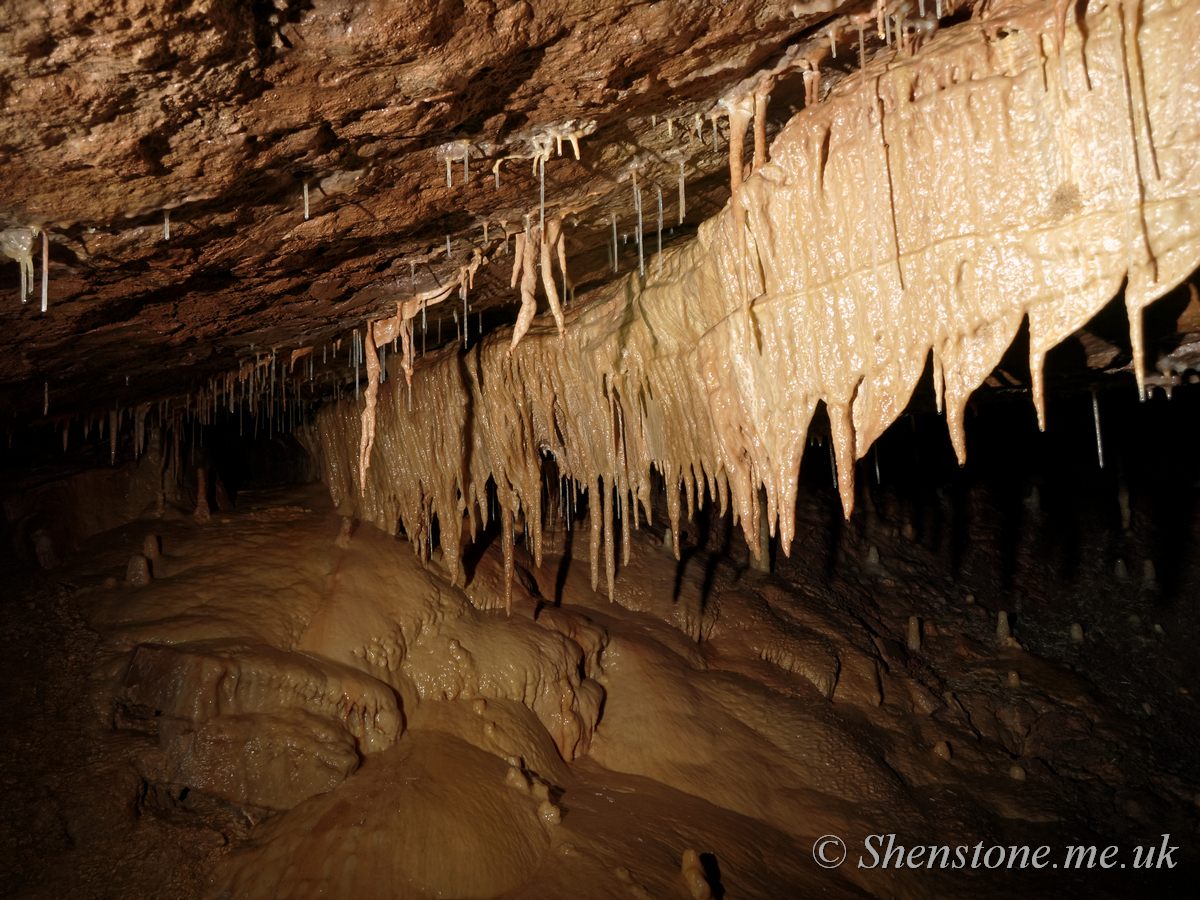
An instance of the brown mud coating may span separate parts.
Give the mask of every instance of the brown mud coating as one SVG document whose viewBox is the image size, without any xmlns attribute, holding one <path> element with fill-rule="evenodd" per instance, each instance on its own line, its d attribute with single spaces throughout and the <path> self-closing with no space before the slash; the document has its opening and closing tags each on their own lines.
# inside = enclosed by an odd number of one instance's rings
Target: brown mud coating
<svg viewBox="0 0 1200 900">
<path fill-rule="evenodd" d="M 115 74 L 77 64 L 105 34 L 53 8 L 31 25 L 0 13 L 12 59 L 59 58 L 64 70 L 28 72 L 9 107 L 90 108 L 79 123 L 53 124 L 36 149 L 6 115 L 0 125 L 5 252 L 34 296 L 33 249 L 55 235 L 55 314 L 39 319 L 25 306 L 0 364 L 5 407 L 61 431 L 64 452 L 82 425 L 81 472 L 6 479 L 6 538 L 55 577 L 13 570 L 2 608 L 4 692 L 0 894 L 17 897 L 978 897 L 1180 894 L 1200 861 L 1196 596 L 1195 463 L 1169 459 L 1176 503 L 1137 436 L 1194 447 L 1196 428 L 1163 437 L 1164 397 L 1200 365 L 1200 296 L 1187 280 L 1200 261 L 1200 0 L 1100 3 L 911 4 L 763 4 L 702 28 L 686 3 L 675 22 L 723 52 L 664 51 L 670 3 L 605 17 L 585 3 L 459 11 L 426 3 L 406 25 L 377 3 L 349 13 L 332 3 L 275 18 L 264 35 L 235 3 L 135 14 L 127 55 L 147 93 L 130 115 L 102 88 Z M 908 845 L 1049 846 L 1054 861 L 1071 845 L 1178 846 L 1175 869 L 1144 872 L 861 868 L 864 837 L 889 833 Z M 1090 436 L 1084 456 L 1103 451 L 1098 399 L 1047 400 L 1046 358 L 1069 339 L 1093 369 L 1120 371 L 1149 404 L 1110 401 L 1109 470 L 1086 476 L 1059 460 L 1039 473 L 1028 418 Z M 668 244 L 639 275 L 649 219 L 622 245 L 608 231 L 613 202 L 692 167 L 695 238 Z M 452 122 L 464 86 L 446 81 L 468 56 L 502 72 L 518 46 L 541 48 L 507 98 L 526 124 Z M 226 493 L 220 444 L 249 423 L 300 486 Z M 179 91 L 153 74 L 212 51 L 209 113 L 161 137 L 128 138 L 168 114 Z M 688 146 L 641 144 L 617 113 L 642 69 L 678 107 L 667 128 Z M 520 188 L 463 198 L 447 226 L 427 174 L 360 160 L 410 160 L 466 187 L 475 151 Z M 983 468 L 945 474 L 967 462 L 967 405 L 979 388 L 1025 388 L 1013 364 L 1028 366 L 1026 421 L 1004 406 L 971 446 Z M 97 328 L 101 308 L 121 314 L 131 265 L 182 296 Z M 528 192 L 563 139 L 574 145 L 574 174 L 531 205 Z M 933 428 L 948 428 L 950 448 L 908 482 L 879 475 L 880 460 L 934 455 Z M 161 383 L 121 392 L 115 363 L 160 350 Z M 800 73 L 804 109 L 769 128 L 767 95 Z M 593 69 L 593 96 L 552 92 L 550 71 L 567 60 Z M 1150 375 L 1146 323 L 1166 296 L 1169 346 Z M 847 839 L 849 861 L 832 870 L 814 863 L 813 843 L 826 834 Z M 44 367 L 74 337 L 83 341 L 53 398 Z M 303 217 L 283 201 L 286 161 L 302 157 Z M 1101 322 L 1117 296 L 1128 314 L 1127 345 Z M 398 256 L 388 221 L 409 202 L 416 210 Z M 776 52 L 789 18 L 825 27 Z M 862 26 L 878 24 L 896 44 L 866 53 Z M 266 73 L 254 52 L 277 40 L 291 49 Z M 165 249 L 117 218 L 159 221 Z M 339 245 L 316 279 L 303 271 L 325 242 Z M 718 99 L 687 86 L 729 71 Z M 641 49 L 619 64 L 596 49 L 605 43 Z M 243 219 L 217 201 L 255 194 Z M 918 415 L 920 384 L 945 421 Z M 906 411 L 916 435 L 905 445 L 892 428 Z M 393 66 L 383 53 L 397 42 L 417 48 Z M 112 174 L 131 165 L 142 185 L 128 190 Z M 477 244 L 475 216 L 504 236 Z M 483 310 L 510 322 L 481 335 Z M 217 57 L 245 41 L 245 65 Z M 164 39 L 137 42 L 159 16 Z M 390 108 L 392 93 L 428 98 Z M 331 146 L 355 139 L 355 161 Z"/>
</svg>

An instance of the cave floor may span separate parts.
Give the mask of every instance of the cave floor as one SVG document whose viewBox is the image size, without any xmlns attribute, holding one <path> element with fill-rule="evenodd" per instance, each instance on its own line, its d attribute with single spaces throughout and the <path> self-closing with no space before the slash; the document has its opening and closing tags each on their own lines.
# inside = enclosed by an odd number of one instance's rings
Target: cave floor
<svg viewBox="0 0 1200 900">
<path fill-rule="evenodd" d="M 760 572 L 730 518 L 701 514 L 683 527 L 679 563 L 664 545 L 661 520 L 632 534 L 629 563 L 619 562 L 613 602 L 590 586 L 586 514 L 547 532 L 541 568 L 518 542 L 512 616 L 503 611 L 503 559 L 494 525 L 466 555 L 466 589 L 455 588 L 435 557 L 423 567 L 406 541 L 339 517 L 320 484 L 245 493 L 205 525 L 174 509 L 98 536 L 67 566 L 51 574 L 10 573 L 0 613 L 3 775 L 0 779 L 0 895 L 16 897 L 283 897 L 324 890 L 329 896 L 686 897 L 699 876 L 680 860 L 694 850 L 714 896 L 978 896 L 1179 895 L 1197 869 L 1198 808 L 1194 563 L 1176 565 L 1168 590 L 1143 575 L 1137 556 L 1146 516 L 1134 501 L 1132 528 L 1112 538 L 1111 522 L 1092 516 L 1071 540 L 1075 562 L 1048 529 L 1059 514 L 1054 491 L 981 485 L 921 495 L 864 487 L 861 511 L 842 524 L 832 487 L 801 495 L 793 553 Z M 1052 865 L 1071 846 L 1115 847 L 1122 868 L 869 869 L 868 835 L 892 835 L 902 845 L 994 846 L 1048 846 Z M 163 675 L 154 722 L 138 717 L 150 689 L 133 682 L 130 660 L 146 646 Z M 127 562 L 153 534 L 163 550 L 148 586 L 124 583 Z M 827 833 L 845 838 L 849 857 L 839 869 L 814 864 L 813 843 Z M 1168 834 L 1174 869 L 1133 870 L 1134 847 L 1159 846 Z M 202 683 L 214 667 L 242 678 L 239 690 Z M 996 636 L 999 611 L 1008 613 L 1012 640 Z M 1115 545 L 1131 577 L 1111 575 Z M 910 617 L 917 616 L 921 645 L 910 644 Z"/>
</svg>

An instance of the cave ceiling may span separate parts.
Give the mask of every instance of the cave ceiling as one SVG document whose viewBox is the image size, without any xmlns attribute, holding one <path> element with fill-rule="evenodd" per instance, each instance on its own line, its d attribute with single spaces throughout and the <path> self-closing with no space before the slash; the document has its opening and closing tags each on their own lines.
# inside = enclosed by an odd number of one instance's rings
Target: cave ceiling
<svg viewBox="0 0 1200 900">
<path fill-rule="evenodd" d="M 686 236 L 728 200 L 727 122 L 708 119 L 723 95 L 760 71 L 793 66 L 778 85 L 769 120 L 772 133 L 803 104 L 805 78 L 794 62 L 815 44 L 832 4 L 676 2 L 286 2 L 85 1 L 7 4 L 0 12 L 0 228 L 37 226 L 49 236 L 48 311 L 40 311 L 41 238 L 35 239 L 32 293 L 21 303 L 18 265 L 2 256 L 4 346 L 0 356 L 0 401 L 17 419 L 39 418 L 48 392 L 50 416 L 178 396 L 256 356 L 329 343 L 393 309 L 395 301 L 450 279 L 477 247 L 486 258 L 470 296 L 472 318 L 483 312 L 485 330 L 513 322 L 520 297 L 510 286 L 506 239 L 539 211 L 540 186 L 533 161 L 538 145 L 559 136 L 544 170 L 547 209 L 568 213 L 567 250 L 579 290 L 609 277 L 612 216 L 621 235 L 622 269 L 636 263 L 632 179 L 635 169 L 646 195 L 645 227 L 654 228 L 661 186 L 669 242 Z M 678 183 L 681 163 L 686 179 L 686 216 L 679 226 Z M 441 343 L 455 338 L 448 309 Z M 578 134 L 579 160 L 571 150 L 570 132 Z"/>
<path fill-rule="evenodd" d="M 212 378 L 275 355 L 313 346 L 313 396 L 351 377 L 329 354 L 365 322 L 393 314 L 396 302 L 452 281 L 477 251 L 482 259 L 469 296 L 472 337 L 513 324 L 521 296 L 510 284 L 512 237 L 540 214 L 539 150 L 549 149 L 544 166 L 545 208 L 563 220 L 576 304 L 592 289 L 637 265 L 634 179 L 643 193 L 642 231 L 653 250 L 661 195 L 665 243 L 689 240 L 730 198 L 728 101 L 771 82 L 766 131 L 770 138 L 810 100 L 819 104 L 859 64 L 858 23 L 865 22 L 864 60 L 901 53 L 877 36 L 871 3 L 593 2 L 295 2 L 91 0 L 27 2 L 0 8 L 0 230 L 36 227 L 48 239 L 47 311 L 41 311 L 42 235 L 34 238 L 29 294 L 21 300 L 19 263 L 0 255 L 0 407 L 10 422 L 44 421 L 185 396 Z M 1123 321 L 1080 334 L 1069 355 L 1078 373 L 1130 370 Z M 447 303 L 428 325 L 424 348 L 454 341 L 460 310 Z M 988 9 L 947 3 L 940 25 L 979 31 Z M 1158 329 L 1172 336 L 1171 352 L 1188 354 L 1187 314 Z M 1027 372 L 989 378 L 984 388 L 1025 391 Z M 686 211 L 680 210 L 680 173 L 686 183 Z M 620 260 L 611 261 L 614 222 Z"/>
</svg>

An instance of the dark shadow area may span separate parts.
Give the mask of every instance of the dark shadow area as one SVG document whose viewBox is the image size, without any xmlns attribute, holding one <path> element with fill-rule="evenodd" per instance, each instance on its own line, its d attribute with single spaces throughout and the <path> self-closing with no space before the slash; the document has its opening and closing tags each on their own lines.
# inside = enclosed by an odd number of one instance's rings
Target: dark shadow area
<svg viewBox="0 0 1200 900">
<path fill-rule="evenodd" d="M 703 867 L 706 879 L 711 889 L 714 900 L 723 900 L 726 891 L 721 883 L 721 875 L 719 863 L 715 855 L 711 853 L 704 853 L 699 856 L 700 862 Z"/>
<path fill-rule="evenodd" d="M 564 591 L 570 567 L 573 561 L 573 551 L 577 522 L 573 519 L 565 533 L 563 551 L 555 577 L 554 597 L 550 598 L 554 606 L 561 606 Z"/>
</svg>

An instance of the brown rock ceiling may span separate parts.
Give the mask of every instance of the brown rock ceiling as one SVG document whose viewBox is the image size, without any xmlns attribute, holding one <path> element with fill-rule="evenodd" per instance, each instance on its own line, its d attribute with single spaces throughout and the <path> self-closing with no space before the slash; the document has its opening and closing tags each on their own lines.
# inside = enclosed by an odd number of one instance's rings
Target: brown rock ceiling
<svg viewBox="0 0 1200 900">
<path fill-rule="evenodd" d="M 528 158 L 507 161 L 497 191 L 490 168 L 502 156 L 532 154 L 531 137 L 574 122 L 596 130 L 581 140 L 581 158 L 553 155 L 545 169 L 547 205 L 579 210 L 566 236 L 573 277 L 582 286 L 606 275 L 610 214 L 630 241 L 622 246 L 624 271 L 635 260 L 630 172 L 637 167 L 644 186 L 662 185 L 668 226 L 676 223 L 678 162 L 685 161 L 688 222 L 665 239 L 690 231 L 728 199 L 727 121 L 713 152 L 710 122 L 703 143 L 685 128 L 746 76 L 815 45 L 815 26 L 829 15 L 789 3 L 478 2 L 346 3 L 154 2 L 9 3 L 0 13 L 0 227 L 38 225 L 50 232 L 49 311 L 40 313 L 38 291 L 22 306 L 16 264 L 2 265 L 4 346 L 0 354 L 0 401 L 10 416 L 40 418 L 47 381 L 52 416 L 182 394 L 251 355 L 325 342 L 392 308 L 391 300 L 417 289 L 448 278 L 477 246 L 493 259 L 501 251 L 502 219 L 515 232 L 538 201 L 538 185 Z M 470 301 L 489 329 L 514 320 L 518 296 L 507 287 L 510 258 L 482 269 Z M 779 84 L 770 113 L 773 132 L 804 102 L 803 76 L 795 70 Z M 471 179 L 463 183 L 459 140 L 471 142 Z M 310 184 L 311 218 L 303 218 L 302 184 Z M 452 187 L 446 187 L 446 154 L 454 158 Z M 647 223 L 655 218 L 655 193 L 649 187 Z M 163 211 L 170 210 L 171 239 L 164 239 Z M 40 278 L 40 238 L 35 248 L 35 277 Z"/>
<path fill-rule="evenodd" d="M 657 187 L 663 190 L 667 242 L 690 236 L 728 200 L 728 120 L 720 117 L 715 151 L 710 118 L 720 100 L 769 70 L 779 70 L 767 119 L 772 136 L 805 103 L 806 57 L 821 63 L 821 98 L 858 65 L 852 16 L 871 12 L 870 3 L 567 2 L 509 3 L 170 2 L 31 2 L 0 8 L 0 229 L 36 225 L 49 234 L 48 312 L 39 310 L 40 240 L 35 241 L 33 293 L 20 302 L 17 264 L 1 261 L 0 410 L 10 422 L 47 421 L 186 394 L 255 356 L 323 345 L 394 309 L 393 302 L 452 278 L 477 247 L 486 258 L 469 301 L 488 331 L 515 321 L 519 295 L 508 283 L 511 260 L 504 241 L 538 205 L 538 181 L 531 160 L 537 140 L 582 128 L 581 158 L 555 152 L 544 169 L 547 208 L 568 213 L 567 254 L 579 295 L 610 278 L 611 216 L 621 235 L 621 272 L 637 264 L 631 174 L 638 172 L 646 206 L 645 230 L 653 241 Z M 1129 372 L 1128 342 L 1119 318 L 1077 335 L 1062 370 L 1088 379 L 1088 369 Z M 1186 287 L 1148 312 L 1151 350 L 1189 362 L 1194 337 Z M 977 30 L 989 7 L 948 4 L 942 26 Z M 429 326 L 428 347 L 455 338 L 448 303 Z M 983 389 L 1024 390 L 1028 374 L 1005 366 Z M 676 227 L 679 163 L 688 181 L 686 223 Z M 867 28 L 866 57 L 894 53 Z M 828 58 L 830 23 L 842 27 L 841 56 Z M 328 367 L 323 384 L 347 381 L 346 368 Z M 463 183 L 462 147 L 470 146 L 470 180 Z M 303 184 L 310 186 L 311 217 L 303 216 Z M 492 166 L 506 157 L 497 190 Z M 314 394 L 324 390 L 319 363 Z"/>
</svg>

